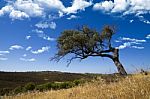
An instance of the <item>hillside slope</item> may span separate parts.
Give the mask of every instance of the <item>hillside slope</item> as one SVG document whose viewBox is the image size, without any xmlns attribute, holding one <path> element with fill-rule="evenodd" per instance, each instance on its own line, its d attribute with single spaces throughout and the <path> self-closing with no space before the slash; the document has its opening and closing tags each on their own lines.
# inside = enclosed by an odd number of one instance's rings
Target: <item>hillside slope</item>
<svg viewBox="0 0 150 99">
<path fill-rule="evenodd" d="M 0 90 L 4 88 L 7 89 L 12 89 L 22 85 L 24 85 L 30 82 L 32 82 L 36 84 L 41 84 L 49 82 L 59 82 L 72 81 L 78 79 L 86 79 L 90 78 L 90 76 L 85 74 L 73 73 L 58 72 L 56 71 L 44 71 L 42 72 L 0 72 Z"/>
<path fill-rule="evenodd" d="M 121 79 L 120 78 L 118 82 L 105 83 L 107 82 L 104 79 L 100 78 L 99 79 L 92 82 L 86 84 L 82 86 L 78 86 L 73 88 L 61 90 L 54 91 L 54 90 L 43 92 L 37 92 L 27 93 L 15 96 L 5 97 L 2 98 L 7 99 L 150 99 L 150 75 L 147 75 L 137 74 L 135 75 L 131 75 L 125 78 Z"/>
</svg>

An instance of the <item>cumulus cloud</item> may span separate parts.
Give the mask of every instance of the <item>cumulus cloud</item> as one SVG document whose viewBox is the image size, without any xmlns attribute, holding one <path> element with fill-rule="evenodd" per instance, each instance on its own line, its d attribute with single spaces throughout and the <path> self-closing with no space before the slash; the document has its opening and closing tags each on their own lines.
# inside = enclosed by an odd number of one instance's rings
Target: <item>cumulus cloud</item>
<svg viewBox="0 0 150 99">
<path fill-rule="evenodd" d="M 5 15 L 5 14 L 9 15 L 10 18 L 15 19 L 21 19 L 33 17 L 46 17 L 50 15 L 55 13 L 56 14 L 57 12 L 57 17 L 61 17 L 65 14 L 77 13 L 79 11 L 84 11 L 86 7 L 88 7 L 92 5 L 92 0 L 88 2 L 89 1 L 83 0 L 73 0 L 72 5 L 70 7 L 66 7 L 64 6 L 62 1 L 60 0 L 16 0 L 12 1 L 6 1 L 8 2 L 5 6 L 0 9 L 0 16 Z"/>
<path fill-rule="evenodd" d="M 67 18 L 69 20 L 79 18 L 78 16 L 72 15 L 71 16 Z"/>
<path fill-rule="evenodd" d="M 36 33 L 37 33 L 38 37 L 39 37 L 45 40 L 51 41 L 55 41 L 55 38 L 52 38 L 45 34 L 44 31 L 36 29 L 32 31 Z"/>
<path fill-rule="evenodd" d="M 27 36 L 26 37 L 27 40 L 31 38 L 31 36 L 29 35 Z"/>
<path fill-rule="evenodd" d="M 106 2 L 102 2 L 94 4 L 93 8 L 94 10 L 98 10 L 111 11 L 114 6 L 114 3 L 111 1 L 104 1 Z"/>
<path fill-rule="evenodd" d="M 42 48 L 35 51 L 31 50 L 31 53 L 36 54 L 40 54 L 46 52 L 44 51 L 49 51 L 50 47 L 48 46 L 44 47 L 42 47 Z"/>
<path fill-rule="evenodd" d="M 15 10 L 12 10 L 9 16 L 10 16 L 10 19 L 11 17 L 14 21 L 14 19 L 18 19 L 22 20 L 24 18 L 29 18 L 29 16 L 24 12 L 19 11 Z"/>
<path fill-rule="evenodd" d="M 147 41 L 145 40 L 141 40 L 133 38 L 129 38 L 123 37 L 118 40 L 117 41 L 117 42 L 122 43 L 124 44 L 122 44 L 117 47 L 118 49 L 131 48 L 140 49 L 144 49 L 144 47 L 142 46 L 138 46 L 136 45 L 141 45 Z M 115 42 L 116 42 L 116 41 L 115 40 Z"/>
<path fill-rule="evenodd" d="M 51 10 L 55 9 L 56 10 L 60 10 L 65 9 L 64 5 L 63 4 L 60 0 L 36 0 L 33 2 L 37 4 L 41 7 L 46 9 L 44 10 L 48 9 L 46 10 Z"/>
<path fill-rule="evenodd" d="M 19 45 L 14 45 L 9 48 L 11 50 L 19 49 L 23 49 L 23 47 Z"/>
<path fill-rule="evenodd" d="M 121 16 L 131 15 L 131 14 L 140 19 L 140 21 L 144 21 L 142 22 L 149 24 L 150 22 L 150 21 L 146 20 L 143 15 L 146 14 L 150 14 L 150 1 L 148 0 L 122 0 L 106 1 L 107 0 L 94 4 L 93 9 L 96 10 L 100 10 L 105 13 L 110 14 L 121 14 Z"/>
<path fill-rule="evenodd" d="M 150 34 L 149 34 L 145 37 L 148 39 L 150 39 Z"/>
<path fill-rule="evenodd" d="M 3 7 L 0 9 L 0 16 L 4 15 L 5 14 L 9 13 L 14 9 L 13 6 L 9 5 L 7 5 Z"/>
<path fill-rule="evenodd" d="M 26 51 L 28 51 L 32 49 L 31 45 L 30 47 L 29 45 L 26 49 Z"/>
<path fill-rule="evenodd" d="M 31 59 L 24 58 L 20 58 L 21 61 L 30 62 L 35 62 L 37 60 L 34 58 L 29 58 Z"/>
<path fill-rule="evenodd" d="M 56 27 L 56 23 L 54 22 L 49 23 L 47 22 L 40 22 L 34 25 L 36 26 L 36 27 L 44 29 L 47 28 L 55 29 Z"/>
<path fill-rule="evenodd" d="M 31 0 L 16 0 L 13 5 L 15 9 L 20 10 L 18 11 L 22 11 L 28 15 L 33 17 L 38 16 L 42 16 L 44 12 L 43 13 L 43 8 L 41 7 L 33 1 Z"/>
<path fill-rule="evenodd" d="M 74 13 L 78 13 L 76 12 L 79 11 L 83 10 L 84 11 L 86 7 L 88 7 L 92 5 L 92 1 L 89 1 L 89 2 L 85 0 L 75 0 L 72 2 L 72 6 L 70 7 L 65 8 L 64 11 L 65 12 L 68 14 Z"/>
</svg>

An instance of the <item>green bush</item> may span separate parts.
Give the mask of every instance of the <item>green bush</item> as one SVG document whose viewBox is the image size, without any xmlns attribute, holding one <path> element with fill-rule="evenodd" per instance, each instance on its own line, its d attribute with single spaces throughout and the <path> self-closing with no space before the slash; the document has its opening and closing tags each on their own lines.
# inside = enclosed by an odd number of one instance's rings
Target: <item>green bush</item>
<svg viewBox="0 0 150 99">
<path fill-rule="evenodd" d="M 43 85 L 37 85 L 35 89 L 41 91 L 45 90 L 44 89 Z"/>
<path fill-rule="evenodd" d="M 13 91 L 14 94 L 18 94 L 19 93 L 24 92 L 24 87 L 20 86 L 18 87 L 16 87 Z"/>
<path fill-rule="evenodd" d="M 75 80 L 72 82 L 76 85 L 74 86 L 78 86 L 80 84 L 84 83 L 86 81 L 80 80 Z"/>
<path fill-rule="evenodd" d="M 52 83 L 52 89 L 57 90 L 55 89 L 60 89 L 60 83 Z"/>
<path fill-rule="evenodd" d="M 52 89 L 52 84 L 54 83 L 47 83 L 45 84 L 44 84 L 36 86 L 36 90 L 42 91 L 50 89 Z"/>
<path fill-rule="evenodd" d="M 65 89 L 73 87 L 75 85 L 71 82 L 62 82 L 64 83 L 60 83 L 60 89 Z"/>
<path fill-rule="evenodd" d="M 30 91 L 35 89 L 35 84 L 31 82 L 29 83 L 27 83 L 24 87 L 25 92 L 26 91 Z"/>
</svg>

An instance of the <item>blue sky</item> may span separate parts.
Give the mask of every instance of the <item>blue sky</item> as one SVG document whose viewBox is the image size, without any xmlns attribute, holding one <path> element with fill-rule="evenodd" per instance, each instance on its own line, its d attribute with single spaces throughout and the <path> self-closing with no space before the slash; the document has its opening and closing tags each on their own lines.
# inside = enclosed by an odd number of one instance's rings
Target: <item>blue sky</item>
<svg viewBox="0 0 150 99">
<path fill-rule="evenodd" d="M 47 70 L 51 71 L 53 70 L 58 71 L 77 72 L 108 73 L 117 72 L 116 67 L 110 59 L 98 57 L 91 57 L 82 61 L 76 60 L 71 63 L 69 67 L 66 67 L 66 62 L 67 58 L 63 59 L 58 63 L 49 61 L 50 58 L 54 56 L 57 51 L 56 44 L 56 40 L 61 34 L 61 32 L 67 29 L 75 29 L 81 25 L 88 25 L 89 27 L 97 29 L 100 33 L 102 28 L 105 25 L 114 25 L 117 27 L 116 34 L 113 38 L 112 42 L 114 46 L 120 49 L 120 59 L 123 64 L 125 68 L 128 72 L 132 72 L 138 69 L 142 68 L 146 69 L 150 68 L 150 51 L 149 53 L 150 47 L 150 0 L 114 0 L 110 1 L 100 0 L 0 0 L 0 57 L 0 71 L 36 71 Z"/>
</svg>

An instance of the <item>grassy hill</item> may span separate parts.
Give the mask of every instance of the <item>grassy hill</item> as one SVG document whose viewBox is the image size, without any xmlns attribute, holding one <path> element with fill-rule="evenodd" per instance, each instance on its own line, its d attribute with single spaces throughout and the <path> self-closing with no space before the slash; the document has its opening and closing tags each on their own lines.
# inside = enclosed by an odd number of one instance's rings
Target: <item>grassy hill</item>
<svg viewBox="0 0 150 99">
<path fill-rule="evenodd" d="M 42 72 L 0 72 L 0 95 L 2 95 L 2 91 L 4 90 L 7 91 L 12 90 L 17 87 L 19 86 L 23 86 L 28 83 L 31 82 L 32 82 L 37 85 L 42 84 L 49 82 L 60 82 L 73 81 L 79 79 L 91 79 L 92 77 L 92 76 L 87 74 L 71 73 L 62 72 L 54 71 L 44 71 Z"/>
<path fill-rule="evenodd" d="M 134 74 L 121 79 L 120 78 L 117 82 L 113 82 L 107 83 L 103 78 L 99 77 L 99 79 L 95 80 L 94 80 L 91 82 L 86 83 L 83 85 L 75 87 L 68 89 L 56 90 L 52 90 L 44 92 L 40 92 L 36 91 L 35 92 L 25 93 L 15 96 L 6 96 L 2 98 L 7 99 L 150 99 L 150 75 Z"/>
</svg>

